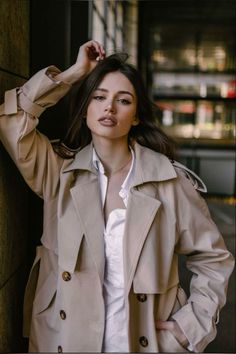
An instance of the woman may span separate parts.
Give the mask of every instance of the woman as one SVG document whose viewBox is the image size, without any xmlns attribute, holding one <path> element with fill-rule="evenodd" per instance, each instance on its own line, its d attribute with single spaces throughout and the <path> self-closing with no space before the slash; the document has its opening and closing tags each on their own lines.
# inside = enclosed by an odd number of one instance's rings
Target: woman
<svg viewBox="0 0 236 354">
<path fill-rule="evenodd" d="M 203 183 L 192 173 L 181 165 L 172 161 L 173 151 L 170 140 L 155 126 L 152 107 L 146 95 L 139 75 L 133 67 L 125 63 L 124 58 L 114 55 L 106 59 L 103 47 L 95 41 L 89 41 L 80 47 L 76 63 L 62 73 L 53 66 L 40 71 L 21 88 L 7 92 L 0 113 L 1 139 L 28 184 L 44 201 L 44 230 L 25 293 L 24 320 L 25 335 L 29 335 L 29 351 L 48 352 L 155 352 L 202 351 L 215 336 L 219 310 L 225 304 L 227 283 L 233 267 L 233 260 L 208 212 L 207 206 L 195 189 L 204 189 Z M 36 130 L 39 115 L 48 107 L 56 103 L 78 81 L 79 86 L 73 109 L 73 120 L 63 143 L 53 147 L 47 138 Z M 178 254 L 186 254 L 188 269 L 193 272 L 189 299 L 179 285 L 178 268 Z"/>
</svg>

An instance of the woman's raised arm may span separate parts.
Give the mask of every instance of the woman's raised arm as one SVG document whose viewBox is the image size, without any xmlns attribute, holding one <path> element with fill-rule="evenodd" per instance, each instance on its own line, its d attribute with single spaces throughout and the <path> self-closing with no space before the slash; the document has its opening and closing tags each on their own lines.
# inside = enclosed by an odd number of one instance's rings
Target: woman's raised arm
<svg viewBox="0 0 236 354">
<path fill-rule="evenodd" d="M 42 134 L 36 129 L 39 121 L 39 117 L 45 109 L 56 104 L 70 89 L 72 84 L 78 81 L 88 74 L 105 55 L 103 47 L 97 41 L 88 41 L 80 47 L 76 62 L 69 68 L 63 72 L 52 66 L 41 70 L 30 79 L 21 87 L 6 92 L 5 97 L 4 104 L 0 106 L 0 139 L 26 181 L 33 191 L 41 197 L 53 196 L 56 191 L 59 178 L 59 173 L 63 160 L 56 154 L 55 154 L 48 138 Z"/>
</svg>

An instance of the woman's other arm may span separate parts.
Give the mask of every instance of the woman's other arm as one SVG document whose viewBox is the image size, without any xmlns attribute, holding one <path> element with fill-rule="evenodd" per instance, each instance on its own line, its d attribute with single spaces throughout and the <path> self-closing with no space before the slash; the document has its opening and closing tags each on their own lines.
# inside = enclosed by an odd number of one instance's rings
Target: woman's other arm
<svg viewBox="0 0 236 354">
<path fill-rule="evenodd" d="M 216 325 L 219 320 L 219 312 L 225 304 L 229 278 L 234 267 L 234 261 L 233 257 L 227 249 L 220 233 L 212 219 L 205 201 L 192 186 L 191 182 L 179 173 L 179 181 L 176 186 L 176 210 L 178 223 L 179 237 L 179 241 L 176 248 L 176 252 L 187 256 L 187 267 L 192 273 L 188 303 L 171 317 L 177 322 L 179 327 L 185 335 L 191 345 L 191 350 L 198 352 L 202 352 L 209 343 L 213 340 L 216 335 Z"/>
</svg>

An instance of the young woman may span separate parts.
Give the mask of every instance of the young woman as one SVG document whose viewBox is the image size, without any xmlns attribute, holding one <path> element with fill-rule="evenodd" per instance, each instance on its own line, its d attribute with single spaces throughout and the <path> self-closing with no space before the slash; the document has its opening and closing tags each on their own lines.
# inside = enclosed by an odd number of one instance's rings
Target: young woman
<svg viewBox="0 0 236 354">
<path fill-rule="evenodd" d="M 138 72 L 122 56 L 114 55 L 106 58 L 103 47 L 95 41 L 89 41 L 80 47 L 76 63 L 62 73 L 53 66 L 40 71 L 19 89 L 8 91 L 0 111 L 1 140 L 32 190 L 44 199 L 44 230 L 25 292 L 24 323 L 25 335 L 29 336 L 29 352 L 156 352 L 201 351 L 215 338 L 219 311 L 225 303 L 227 283 L 233 267 L 233 258 L 225 247 L 222 237 L 211 219 L 206 205 L 196 189 L 204 190 L 204 185 L 193 173 L 172 160 L 173 154 L 172 142 L 156 126 L 152 106 L 148 99 Z M 48 107 L 56 103 L 78 81 L 79 87 L 73 105 L 73 120 L 63 143 L 53 147 L 49 140 L 36 130 L 39 115 Z M 193 273 L 188 300 L 179 283 L 178 268 L 178 254 L 185 254 L 187 258 L 187 267 Z"/>
</svg>

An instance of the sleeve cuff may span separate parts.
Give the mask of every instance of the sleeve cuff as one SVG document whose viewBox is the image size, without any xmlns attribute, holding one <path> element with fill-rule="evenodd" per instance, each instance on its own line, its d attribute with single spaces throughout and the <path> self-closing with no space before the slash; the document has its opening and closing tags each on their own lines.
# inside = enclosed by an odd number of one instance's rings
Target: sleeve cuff
<svg viewBox="0 0 236 354">
<path fill-rule="evenodd" d="M 195 352 L 203 352 L 206 346 L 215 338 L 216 334 L 216 328 L 214 324 L 212 319 L 207 312 L 199 307 L 193 303 L 188 303 L 171 317 L 176 321 L 183 332 L 187 338 L 190 344 L 188 349 Z"/>
<path fill-rule="evenodd" d="M 59 101 L 70 89 L 73 85 L 59 81 L 54 80 L 53 77 L 61 71 L 54 66 L 51 66 L 41 70 L 37 73 L 27 82 L 22 86 L 22 91 L 27 98 L 31 101 L 45 108 L 53 105 Z"/>
<path fill-rule="evenodd" d="M 70 84 L 59 81 L 54 80 L 54 76 L 60 72 L 56 67 L 51 66 L 42 70 L 37 73 L 28 81 L 20 88 L 16 88 L 5 92 L 5 97 L 4 106 L 2 106 L 2 113 L 7 115 L 16 114 L 19 108 L 35 117 L 39 117 L 47 107 L 53 106 L 55 104 L 68 92 L 71 87 Z"/>
</svg>

